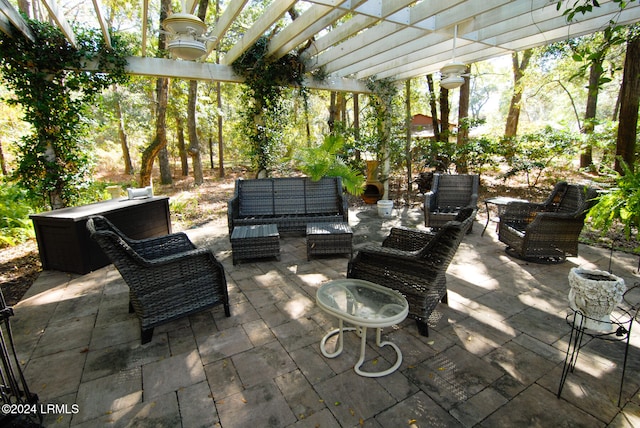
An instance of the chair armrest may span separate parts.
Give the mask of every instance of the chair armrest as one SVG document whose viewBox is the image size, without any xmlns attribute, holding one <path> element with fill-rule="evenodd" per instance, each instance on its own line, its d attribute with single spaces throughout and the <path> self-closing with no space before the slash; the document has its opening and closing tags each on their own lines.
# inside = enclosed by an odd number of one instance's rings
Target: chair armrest
<svg viewBox="0 0 640 428">
<path fill-rule="evenodd" d="M 581 229 L 584 223 L 584 216 L 577 216 L 573 213 L 539 212 L 527 227 L 527 229 L 536 229 L 536 233 L 540 233 L 545 231 L 549 231 L 549 233 L 556 233 L 555 229 L 548 226 L 554 224 L 559 225 L 565 225 L 559 227 L 566 227 L 570 229 L 572 225 L 579 225 L 580 229 Z"/>
<path fill-rule="evenodd" d="M 212 252 L 205 248 L 200 248 L 180 254 L 169 256 L 154 260 L 144 260 L 136 267 L 134 277 L 128 284 L 132 293 L 141 302 L 143 307 L 150 305 L 166 305 L 167 295 L 174 299 L 187 300 L 199 299 L 198 294 L 207 293 L 227 293 L 225 274 L 222 264 L 217 260 Z"/>
<path fill-rule="evenodd" d="M 358 251 L 354 258 L 349 262 L 347 275 L 349 278 L 352 272 L 359 270 L 368 270 L 367 266 L 371 266 L 378 270 L 383 268 L 386 273 L 390 275 L 408 275 L 422 278 L 423 281 L 427 281 L 437 275 L 439 271 L 443 270 L 439 263 L 435 264 L 428 260 L 418 258 L 418 255 L 412 252 L 408 252 L 384 247 L 374 247 L 372 248 L 364 248 Z"/>
<path fill-rule="evenodd" d="M 428 191 L 424 196 L 424 209 L 426 213 L 428 213 L 432 211 L 432 209 L 438 208 L 436 206 L 436 193 L 432 191 Z"/>
<path fill-rule="evenodd" d="M 343 216 L 345 222 L 348 223 L 349 221 L 348 216 L 349 212 L 348 203 L 348 199 L 346 195 L 344 194 L 339 194 L 337 197 L 337 201 L 339 209 L 338 213 Z"/>
<path fill-rule="evenodd" d="M 544 205 L 535 203 L 519 202 L 510 202 L 505 206 L 504 210 L 500 215 L 500 221 L 510 223 L 522 223 L 527 224 L 534 220 L 536 215 L 544 209 Z"/>
<path fill-rule="evenodd" d="M 228 201 L 228 208 L 227 212 L 228 222 L 229 236 L 232 232 L 234 227 L 234 219 L 239 217 L 239 196 L 236 195 Z"/>
<path fill-rule="evenodd" d="M 435 233 L 431 232 L 405 228 L 403 227 L 393 227 L 390 232 L 389 236 L 382 242 L 382 247 L 390 248 L 405 251 L 417 251 L 423 248 L 435 235 Z"/>
<path fill-rule="evenodd" d="M 471 194 L 468 206 L 473 206 L 471 207 L 477 208 L 479 196 L 478 197 L 478 193 L 474 193 L 472 194 Z"/>
</svg>

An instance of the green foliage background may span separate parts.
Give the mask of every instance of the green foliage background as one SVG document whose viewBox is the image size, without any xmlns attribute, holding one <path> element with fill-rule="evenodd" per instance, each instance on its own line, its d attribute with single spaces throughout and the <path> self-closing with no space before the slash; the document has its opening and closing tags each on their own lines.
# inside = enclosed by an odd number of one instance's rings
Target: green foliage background
<svg viewBox="0 0 640 428">
<path fill-rule="evenodd" d="M 25 120 L 31 124 L 32 132 L 21 139 L 18 145 L 18 165 L 14 175 L 26 190 L 28 197 L 38 205 L 55 208 L 71 205 L 78 200 L 83 190 L 88 188 L 91 168 L 89 144 L 85 114 L 87 106 L 104 89 L 115 83 L 127 82 L 128 78 L 124 71 L 126 50 L 119 37 L 112 36 L 113 50 L 107 48 L 101 35 L 98 31 L 76 28 L 77 49 L 70 44 L 58 28 L 38 21 L 28 20 L 36 39 L 34 43 L 23 37 L 12 38 L 0 32 L 0 64 L 2 68 L 2 76 L 8 87 L 13 90 L 15 97 L 5 100 L 10 104 L 18 104 L 22 107 Z M 96 61 L 99 70 L 109 70 L 109 73 L 84 71 L 86 63 Z"/>
</svg>

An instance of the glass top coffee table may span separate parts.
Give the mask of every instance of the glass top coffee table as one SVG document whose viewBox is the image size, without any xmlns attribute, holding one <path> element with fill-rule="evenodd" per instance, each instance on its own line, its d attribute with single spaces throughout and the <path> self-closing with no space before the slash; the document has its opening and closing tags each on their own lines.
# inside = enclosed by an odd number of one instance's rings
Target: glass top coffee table
<svg viewBox="0 0 640 428">
<path fill-rule="evenodd" d="M 399 292 L 367 281 L 355 279 L 340 279 L 323 284 L 317 291 L 316 300 L 318 306 L 326 312 L 338 318 L 340 326 L 326 334 L 321 341 L 320 348 L 323 355 L 328 358 L 334 358 L 341 354 L 343 347 L 343 331 L 355 331 L 361 337 L 360 356 L 354 368 L 357 374 L 367 377 L 380 377 L 394 372 L 402 362 L 402 353 L 396 345 L 388 341 L 381 342 L 381 329 L 400 323 L 408 316 L 408 304 L 406 300 Z M 360 369 L 365 359 L 367 328 L 376 328 L 376 343 L 379 348 L 388 345 L 395 349 L 397 356 L 395 364 L 388 369 L 378 372 L 367 372 Z M 338 333 L 338 341 L 335 351 L 331 353 L 326 350 L 326 341 Z M 355 326 L 346 328 L 343 325 L 345 321 Z"/>
</svg>

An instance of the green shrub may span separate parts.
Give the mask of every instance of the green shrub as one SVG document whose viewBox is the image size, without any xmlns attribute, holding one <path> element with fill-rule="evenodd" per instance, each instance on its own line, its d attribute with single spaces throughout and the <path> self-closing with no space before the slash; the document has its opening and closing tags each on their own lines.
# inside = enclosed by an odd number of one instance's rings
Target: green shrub
<svg viewBox="0 0 640 428">
<path fill-rule="evenodd" d="M 16 245 L 30 238 L 34 237 L 34 232 L 33 225 L 28 216 L 33 210 L 28 201 L 27 192 L 14 183 L 3 180 L 0 183 L 0 247 Z"/>
</svg>

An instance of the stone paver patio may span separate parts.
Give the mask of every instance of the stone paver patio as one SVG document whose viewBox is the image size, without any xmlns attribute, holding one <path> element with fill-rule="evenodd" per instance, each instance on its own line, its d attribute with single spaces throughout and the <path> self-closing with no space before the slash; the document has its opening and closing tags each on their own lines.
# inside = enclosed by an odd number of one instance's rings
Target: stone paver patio
<svg viewBox="0 0 640 428">
<path fill-rule="evenodd" d="M 186 232 L 198 246 L 210 246 L 225 266 L 231 299 L 231 318 L 226 318 L 221 307 L 156 328 L 152 342 L 141 346 L 138 320 L 128 312 L 128 289 L 112 265 L 83 276 L 45 270 L 15 309 L 13 333 L 30 388 L 39 395 L 41 403 L 76 404 L 79 412 L 45 414 L 45 426 L 266 427 L 275 427 L 530 426 L 640 427 L 640 327 L 633 330 L 621 409 L 617 403 L 624 346 L 595 339 L 582 349 L 575 372 L 569 374 L 560 400 L 556 397 L 570 331 L 566 320 L 569 269 L 578 266 L 608 270 L 610 251 L 581 245 L 579 256 L 557 265 L 531 264 L 508 257 L 491 224 L 482 238 L 482 213 L 471 234 L 465 237 L 448 272 L 449 305 L 440 304 L 430 320 L 430 337 L 419 336 L 415 322 L 409 319 L 382 334 L 399 346 L 405 359 L 397 372 L 377 379 L 359 377 L 353 370 L 359 351 L 359 340 L 354 334 L 345 334 L 345 352 L 334 360 L 323 357 L 319 349 L 320 340 L 337 322 L 315 305 L 315 292 L 323 282 L 345 277 L 348 259 L 344 256 L 307 258 L 304 237 L 282 237 L 280 261 L 267 259 L 233 266 L 226 218 Z M 395 210 L 393 219 L 381 219 L 373 206 L 350 210 L 355 249 L 366 243 L 380 242 L 393 225 L 422 227 L 420 210 Z M 614 252 L 611 269 L 631 286 L 636 282 L 637 257 Z M 370 339 L 364 369 L 377 370 L 393 364 L 394 350 L 372 348 Z"/>
</svg>

